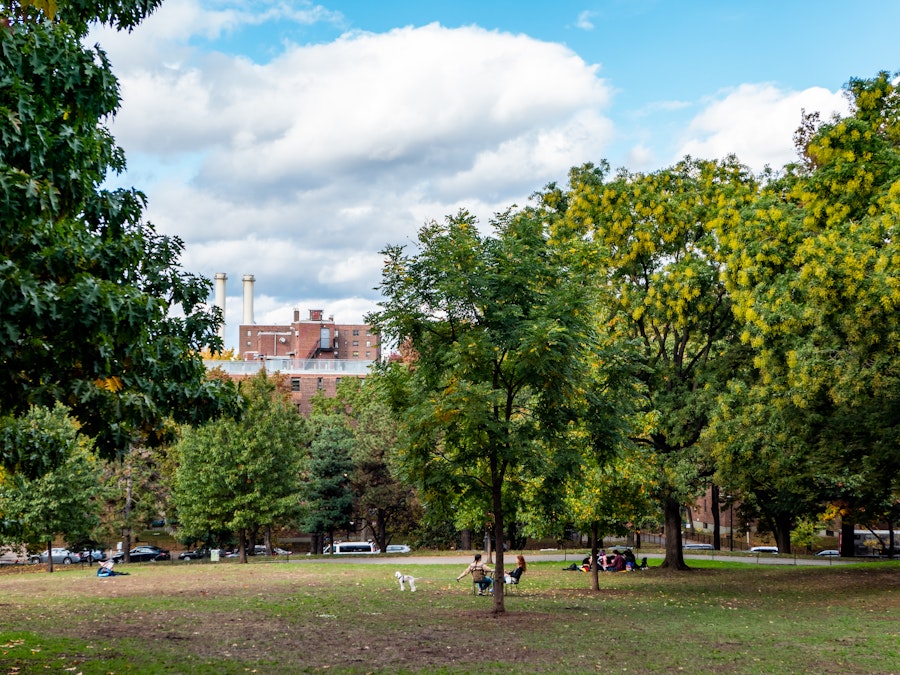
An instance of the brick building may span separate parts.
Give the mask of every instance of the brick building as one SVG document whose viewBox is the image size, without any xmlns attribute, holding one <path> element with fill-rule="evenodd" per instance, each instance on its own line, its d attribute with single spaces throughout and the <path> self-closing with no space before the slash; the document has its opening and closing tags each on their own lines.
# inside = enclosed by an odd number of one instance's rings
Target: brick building
<svg viewBox="0 0 900 675">
<path fill-rule="evenodd" d="M 301 318 L 300 310 L 294 310 L 293 322 L 286 324 L 252 324 L 252 314 L 245 313 L 245 322 L 239 326 L 239 349 L 240 361 L 209 361 L 207 368 L 220 368 L 230 376 L 238 379 L 248 377 L 262 369 L 279 374 L 291 392 L 292 400 L 301 414 L 308 415 L 311 410 L 311 399 L 321 391 L 327 396 L 334 396 L 338 385 L 343 377 L 365 378 L 372 365 L 381 359 L 381 347 L 378 337 L 367 324 L 337 324 L 332 316 L 326 317 L 322 309 L 310 309 L 306 318 Z"/>
<path fill-rule="evenodd" d="M 240 342 L 239 351 L 242 360 L 288 359 L 297 360 L 334 360 L 374 362 L 380 360 L 381 352 L 379 341 L 369 325 L 362 324 L 336 324 L 332 315 L 325 318 L 322 309 L 309 309 L 307 319 L 301 319 L 299 310 L 295 309 L 292 323 L 284 325 L 240 324 L 239 329 Z"/>
</svg>

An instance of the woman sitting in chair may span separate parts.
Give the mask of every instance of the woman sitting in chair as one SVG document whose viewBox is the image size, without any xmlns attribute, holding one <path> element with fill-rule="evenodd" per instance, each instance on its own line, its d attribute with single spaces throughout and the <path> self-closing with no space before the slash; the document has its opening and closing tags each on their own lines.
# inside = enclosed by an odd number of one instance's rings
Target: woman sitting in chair
<svg viewBox="0 0 900 675">
<path fill-rule="evenodd" d="M 472 574 L 473 579 L 473 583 L 477 584 L 479 589 L 479 595 L 484 595 L 486 590 L 490 590 L 494 580 L 487 574 L 493 571 L 481 561 L 482 557 L 480 553 L 474 555 L 474 560 L 460 576 L 456 578 L 458 583 L 465 575 Z"/>
<path fill-rule="evenodd" d="M 504 581 L 507 584 L 518 584 L 522 574 L 526 571 L 527 567 L 526 562 L 523 555 L 516 555 L 517 563 L 516 568 L 505 574 Z"/>
</svg>

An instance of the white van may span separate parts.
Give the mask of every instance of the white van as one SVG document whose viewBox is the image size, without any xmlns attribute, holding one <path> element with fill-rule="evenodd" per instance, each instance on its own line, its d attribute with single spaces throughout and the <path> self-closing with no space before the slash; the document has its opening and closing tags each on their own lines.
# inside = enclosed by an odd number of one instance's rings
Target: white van
<svg viewBox="0 0 900 675">
<path fill-rule="evenodd" d="M 334 555 L 349 554 L 375 554 L 380 553 L 380 548 L 379 550 L 373 542 L 339 542 L 334 545 Z M 324 554 L 331 554 L 332 550 L 331 544 L 324 549 Z"/>
<path fill-rule="evenodd" d="M 769 553 L 775 555 L 779 554 L 779 550 L 777 546 L 757 546 L 750 548 L 748 553 L 752 554 Z"/>
</svg>

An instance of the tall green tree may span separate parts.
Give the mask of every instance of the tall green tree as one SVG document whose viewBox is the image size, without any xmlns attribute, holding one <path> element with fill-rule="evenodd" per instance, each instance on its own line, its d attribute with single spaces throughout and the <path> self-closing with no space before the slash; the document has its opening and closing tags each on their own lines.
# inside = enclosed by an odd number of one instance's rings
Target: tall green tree
<svg viewBox="0 0 900 675">
<path fill-rule="evenodd" d="M 315 553 L 318 553 L 324 535 L 332 544 L 331 553 L 334 554 L 335 531 L 350 529 L 354 511 L 355 495 L 352 484 L 354 465 L 352 457 L 355 442 L 351 431 L 342 417 L 333 415 L 317 418 L 314 438 L 310 444 L 307 482 L 304 492 L 304 507 L 305 513 L 302 523 L 303 529 L 316 535 Z"/>
<path fill-rule="evenodd" d="M 565 209 L 565 218 L 555 222 L 554 236 L 567 243 L 589 238 L 595 245 L 592 268 L 610 331 L 639 352 L 643 364 L 640 414 L 635 423 L 635 441 L 652 450 L 660 470 L 656 493 L 664 513 L 666 536 L 666 567 L 686 570 L 681 547 L 682 505 L 694 498 L 699 486 L 697 442 L 710 417 L 716 392 L 728 378 L 721 365 L 737 335 L 730 301 L 721 275 L 725 258 L 722 233 L 733 227 L 756 194 L 756 183 L 734 158 L 719 163 L 687 159 L 672 167 L 648 174 L 623 172 L 609 179 L 607 166 L 586 165 L 571 171 L 569 192 L 548 191 L 544 198 Z"/>
<path fill-rule="evenodd" d="M 434 222 L 420 229 L 417 250 L 409 255 L 401 245 L 388 247 L 380 288 L 384 298 L 380 311 L 367 318 L 387 341 L 407 342 L 416 355 L 413 364 L 393 363 L 386 367 L 381 378 L 402 432 L 403 459 L 408 473 L 416 479 L 426 500 L 434 492 L 470 493 L 484 523 L 490 522 L 496 542 L 503 542 L 506 510 L 504 495 L 512 471 L 536 476 L 556 472 L 555 465 L 575 469 L 577 453 L 567 443 L 566 432 L 575 415 L 572 403 L 582 382 L 594 336 L 584 267 L 577 258 L 549 245 L 543 212 L 529 209 L 497 215 L 492 223 L 493 235 L 481 235 L 474 217 L 464 210 L 440 223 Z M 503 588 L 499 583 L 494 594 L 494 612 L 505 612 Z M 503 579 L 503 548 L 497 545 L 496 578 Z"/>
<path fill-rule="evenodd" d="M 401 480 L 397 454 L 397 431 L 388 407 L 381 397 L 379 388 L 359 378 L 344 378 L 338 386 L 335 398 L 318 396 L 314 398 L 311 422 L 320 416 L 339 415 L 345 419 L 354 439 L 351 454 L 353 469 L 351 483 L 355 498 L 355 508 L 358 518 L 367 522 L 372 528 L 374 539 L 381 550 L 385 550 L 392 537 L 399 532 L 409 532 L 417 521 L 420 510 L 418 497 L 413 486 Z"/>
<path fill-rule="evenodd" d="M 30 436 L 29 444 L 42 446 L 61 458 L 57 466 L 31 478 L 24 473 L 0 475 L 0 519 L 4 520 L 5 539 L 51 550 L 54 539 L 59 535 L 69 542 L 90 538 L 99 521 L 102 468 L 92 452 L 90 440 L 79 432 L 77 423 L 69 417 L 65 408 L 58 404 L 52 409 L 33 407 L 17 421 L 19 437 Z M 52 556 L 48 556 L 48 571 L 53 572 Z"/>
<path fill-rule="evenodd" d="M 146 197 L 135 189 L 108 190 L 102 187 L 109 175 L 125 170 L 125 158 L 106 126 L 120 106 L 119 88 L 106 55 L 99 47 L 86 48 L 82 42 L 90 24 L 97 21 L 130 30 L 159 4 L 156 0 L 69 1 L 8 3 L 0 9 L 0 248 L 0 413 L 20 415 L 32 405 L 65 404 L 105 457 L 125 450 L 136 439 L 152 444 L 166 440 L 166 417 L 194 424 L 218 414 L 232 402 L 226 382 L 207 380 L 199 352 L 206 345 L 220 346 L 216 332 L 222 316 L 204 306 L 211 289 L 210 281 L 180 271 L 177 262 L 184 246 L 179 239 L 160 235 L 141 219 Z"/>
<path fill-rule="evenodd" d="M 900 490 L 900 450 L 897 445 L 900 404 L 900 360 L 898 350 L 900 289 L 898 235 L 900 220 L 900 95 L 890 74 L 883 72 L 870 79 L 852 79 L 845 88 L 851 104 L 851 114 L 822 122 L 817 115 L 808 115 L 795 138 L 801 159 L 772 184 L 742 226 L 733 230 L 727 280 L 737 315 L 744 325 L 743 338 L 753 350 L 758 377 L 748 383 L 759 391 L 752 397 L 790 411 L 791 436 L 802 440 L 807 473 L 821 498 L 841 508 L 844 526 L 851 535 L 854 522 L 873 521 L 892 513 Z M 852 555 L 852 536 L 846 537 L 848 555 Z"/>
<path fill-rule="evenodd" d="M 182 438 L 174 449 L 178 461 L 173 488 L 173 498 L 183 538 L 206 539 L 210 532 L 234 531 L 239 538 L 241 562 L 247 562 L 247 533 L 253 529 L 292 521 L 299 514 L 306 445 L 308 438 L 306 421 L 298 414 L 287 393 L 279 389 L 276 383 L 262 371 L 241 384 L 241 393 L 245 401 L 245 412 L 239 420 L 228 418 L 212 421 L 196 429 L 184 427 Z"/>
</svg>

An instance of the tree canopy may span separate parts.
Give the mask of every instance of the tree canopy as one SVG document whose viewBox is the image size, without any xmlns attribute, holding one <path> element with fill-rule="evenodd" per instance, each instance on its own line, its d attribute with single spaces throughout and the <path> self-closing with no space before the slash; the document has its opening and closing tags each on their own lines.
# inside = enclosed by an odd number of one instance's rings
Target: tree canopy
<svg viewBox="0 0 900 675">
<path fill-rule="evenodd" d="M 204 306 L 211 289 L 210 281 L 181 271 L 177 262 L 184 246 L 179 239 L 160 235 L 141 218 L 146 197 L 135 189 L 108 190 L 102 187 L 109 174 L 124 171 L 126 158 L 105 126 L 120 106 L 118 83 L 101 48 L 85 48 L 80 39 L 94 19 L 129 29 L 159 3 L 119 1 L 113 2 L 46 2 L 7 6 L 6 25 L 0 27 L 0 340 L 0 413 L 20 415 L 32 405 L 65 404 L 106 457 L 122 451 L 137 437 L 154 444 L 166 440 L 166 418 L 196 424 L 231 407 L 228 384 L 207 379 L 199 351 L 207 345 L 220 346 L 216 332 L 222 316 Z"/>
<path fill-rule="evenodd" d="M 412 364 L 388 364 L 381 378 L 401 427 L 402 460 L 427 497 L 436 490 L 469 495 L 483 511 L 480 522 L 490 522 L 496 542 L 503 542 L 506 482 L 512 471 L 543 476 L 553 463 L 575 466 L 577 454 L 567 442 L 566 433 L 575 416 L 571 406 L 581 388 L 594 341 L 590 296 L 579 257 L 549 245 L 543 212 L 528 209 L 500 214 L 492 222 L 493 235 L 481 235 L 474 217 L 464 211 L 420 229 L 418 250 L 408 255 L 401 246 L 389 247 L 380 288 L 384 297 L 380 310 L 369 318 L 385 339 L 408 343 L 416 355 Z M 504 611 L 502 586 L 495 593 L 495 612 Z M 502 578 L 503 550 L 497 546 L 497 578 Z"/>
<path fill-rule="evenodd" d="M 718 163 L 687 158 L 673 167 L 648 174 L 621 172 L 610 180 L 606 178 L 607 167 L 588 165 L 570 172 L 570 190 L 564 197 L 565 218 L 555 222 L 554 235 L 562 241 L 578 241 L 587 236 L 595 244 L 591 260 L 602 313 L 606 312 L 609 330 L 637 351 L 642 361 L 640 418 L 636 420 L 634 440 L 653 450 L 661 470 L 656 490 L 665 514 L 667 566 L 684 568 L 681 546 L 681 508 L 697 491 L 697 463 L 690 456 L 708 422 L 718 386 L 728 377 L 719 365 L 734 339 L 735 322 L 721 274 L 725 256 L 721 234 L 740 221 L 742 212 L 756 196 L 756 185 L 746 169 L 733 158 Z M 552 190 L 544 198 L 561 202 Z"/>
<path fill-rule="evenodd" d="M 238 533 L 242 562 L 247 562 L 245 543 L 247 530 L 289 522 L 300 514 L 301 475 L 304 470 L 307 438 L 307 424 L 290 402 L 285 392 L 278 390 L 276 383 L 261 372 L 242 383 L 241 392 L 246 401 L 245 413 L 240 420 L 225 418 L 209 422 L 197 428 L 184 427 L 182 437 L 175 449 L 178 466 L 175 473 L 173 497 L 183 538 L 207 540 L 210 534 L 226 530 Z"/>
</svg>

